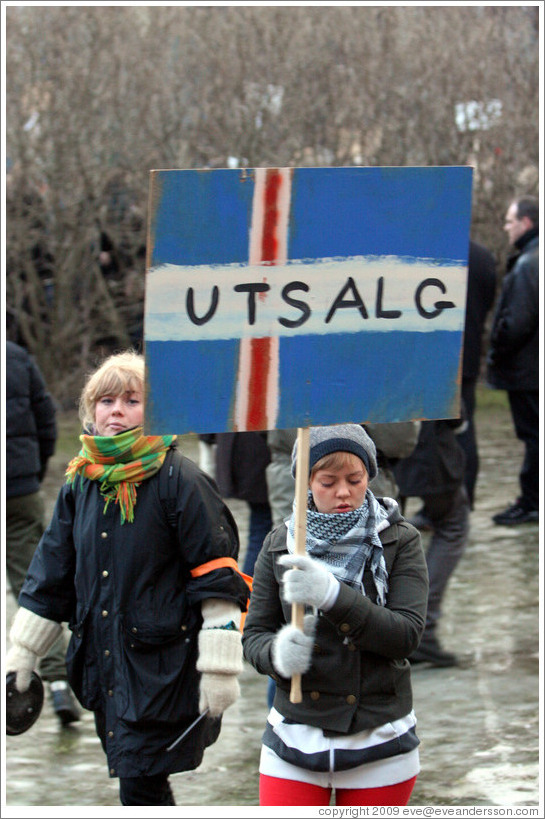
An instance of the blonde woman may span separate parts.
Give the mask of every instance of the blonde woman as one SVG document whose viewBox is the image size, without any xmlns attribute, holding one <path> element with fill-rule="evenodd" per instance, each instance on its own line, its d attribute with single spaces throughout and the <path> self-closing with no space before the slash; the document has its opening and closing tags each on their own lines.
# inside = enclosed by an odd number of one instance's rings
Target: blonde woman
<svg viewBox="0 0 545 819">
<path fill-rule="evenodd" d="M 143 357 L 131 351 L 109 357 L 88 379 L 80 397 L 80 414 L 84 431 L 81 451 L 69 464 L 51 521 L 41 540 L 19 597 L 19 608 L 11 628 L 6 670 L 15 672 L 18 691 L 28 688 L 31 674 L 67 621 L 73 633 L 66 657 L 69 681 L 82 706 L 94 712 L 96 729 L 107 757 L 109 775 L 120 779 L 120 800 L 123 805 L 175 805 L 168 774 L 194 769 L 201 763 L 205 748 L 219 737 L 222 712 L 238 699 L 238 676 L 243 666 L 239 622 L 249 591 L 236 566 L 239 544 L 237 528 L 213 481 L 176 449 L 176 435 L 143 436 L 145 374 Z M 170 524 L 161 501 L 159 482 L 161 470 L 174 468 L 176 485 L 174 525 Z M 201 714 L 205 714 L 185 741 L 175 744 L 178 737 Z"/>
</svg>

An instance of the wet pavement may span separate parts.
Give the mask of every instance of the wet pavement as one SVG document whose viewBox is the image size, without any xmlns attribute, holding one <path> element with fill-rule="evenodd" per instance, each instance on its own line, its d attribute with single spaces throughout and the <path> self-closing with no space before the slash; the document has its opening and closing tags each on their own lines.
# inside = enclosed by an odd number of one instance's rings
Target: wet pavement
<svg viewBox="0 0 545 819">
<path fill-rule="evenodd" d="M 540 777 L 539 650 L 540 644 L 539 579 L 539 526 L 495 527 L 489 518 L 513 500 L 517 490 L 516 475 L 522 454 L 521 446 L 514 436 L 508 411 L 500 409 L 477 415 L 481 465 L 469 545 L 450 582 L 444 602 L 440 631 L 443 646 L 463 656 L 462 667 L 444 669 L 416 666 L 412 672 L 422 767 L 409 806 L 541 806 Z M 44 814 L 17 810 L 18 806 L 119 806 L 117 780 L 108 778 L 105 758 L 95 733 L 92 715 L 85 711 L 79 724 L 61 729 L 47 699 L 40 720 L 24 735 L 6 738 L 4 760 L 4 798 L 1 816 Z M 199 770 L 175 775 L 170 779 L 178 806 L 258 806 L 258 764 L 261 734 L 266 720 L 266 681 L 246 663 L 241 680 L 241 699 L 225 712 L 222 732 L 216 744 L 207 750 Z M 50 513 L 64 464 L 56 455 L 44 485 Z M 245 503 L 228 501 L 240 526 L 243 551 L 246 542 L 248 517 Z M 196 438 L 187 435 L 183 440 L 185 453 L 197 459 Z M 9 623 L 15 608 L 10 592 L 6 593 L 6 616 Z M 411 499 L 407 512 L 409 516 L 420 504 Z"/>
</svg>

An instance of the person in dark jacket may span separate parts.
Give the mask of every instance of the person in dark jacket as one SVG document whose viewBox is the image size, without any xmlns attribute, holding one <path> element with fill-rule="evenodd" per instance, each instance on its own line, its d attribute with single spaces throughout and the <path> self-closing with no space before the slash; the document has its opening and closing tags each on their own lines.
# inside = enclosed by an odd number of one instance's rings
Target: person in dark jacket
<svg viewBox="0 0 545 819">
<path fill-rule="evenodd" d="M 239 545 L 237 528 L 213 481 L 177 451 L 175 435 L 143 436 L 144 359 L 131 351 L 109 357 L 87 381 L 81 396 L 80 411 L 83 424 L 82 449 L 67 467 L 67 481 L 59 493 L 53 517 L 37 548 L 19 598 L 19 606 L 10 633 L 11 647 L 6 660 L 6 670 L 16 672 L 16 686 L 21 692 L 28 688 L 31 673 L 67 620 L 73 633 L 66 658 L 69 680 L 82 706 L 94 712 L 97 732 L 107 756 L 109 775 L 120 779 L 120 798 L 123 805 L 175 805 L 168 774 L 194 769 L 201 763 L 205 748 L 219 737 L 222 712 L 239 697 L 238 676 L 242 670 L 240 619 L 250 592 L 236 565 Z M 161 501 L 160 487 L 163 468 L 177 483 L 173 526 Z M 199 716 L 203 716 L 183 742 L 177 739 Z"/>
<path fill-rule="evenodd" d="M 509 259 L 492 325 L 488 354 L 488 382 L 493 388 L 507 391 L 515 432 L 525 447 L 523 463 L 519 474 L 520 494 L 515 502 L 491 518 L 497 525 L 508 525 L 539 522 L 539 257 L 539 204 L 536 198 L 526 196 L 512 201 L 506 212 L 504 228 L 514 249 Z"/>
<path fill-rule="evenodd" d="M 44 530 L 44 504 L 40 488 L 50 457 L 54 454 L 57 436 L 56 410 L 54 402 L 46 387 L 42 373 L 34 360 L 24 348 L 8 340 L 6 345 L 6 573 L 12 592 L 17 599 L 36 548 Z M 40 670 L 42 678 L 49 683 L 53 708 L 63 726 L 80 720 L 79 709 L 69 688 L 65 663 L 66 643 L 62 634 L 42 660 Z"/>
<path fill-rule="evenodd" d="M 234 498 L 245 501 L 249 508 L 249 526 L 248 541 L 242 569 L 244 573 L 252 576 L 256 559 L 266 536 L 272 527 L 272 514 L 268 496 L 268 490 L 266 478 L 266 469 L 270 461 L 270 454 L 267 442 L 267 432 L 254 432 L 224 433 L 215 435 L 215 476 L 221 493 L 224 498 Z"/>
<path fill-rule="evenodd" d="M 268 535 L 256 562 L 251 601 L 243 634 L 244 656 L 259 672 L 276 680 L 276 690 L 263 737 L 260 765 L 260 805 L 329 805 L 333 788 L 337 805 L 406 805 L 420 769 L 408 656 L 417 647 L 424 627 L 428 586 L 426 565 L 419 532 L 403 519 L 394 500 L 377 501 L 367 484 L 378 474 L 375 445 L 360 424 L 345 424 L 309 429 L 309 487 L 306 514 L 306 555 L 295 554 L 296 511 Z M 303 631 L 291 623 L 293 603 L 305 607 Z M 301 702 L 292 701 L 290 677 L 301 675 Z M 298 467 L 297 441 L 292 454 L 292 475 Z"/>
<path fill-rule="evenodd" d="M 470 240 L 468 264 L 468 275 L 462 365 L 462 388 L 461 392 L 465 413 L 465 423 L 457 432 L 458 442 L 465 453 L 465 483 L 471 509 L 474 507 L 475 493 L 479 470 L 479 456 L 474 417 L 476 401 L 476 385 L 481 372 L 482 362 L 481 357 L 486 319 L 493 306 L 497 287 L 496 264 L 493 256 L 487 248 L 473 240 Z"/>
<path fill-rule="evenodd" d="M 418 528 L 431 530 L 426 555 L 429 577 L 429 591 L 425 631 L 419 646 L 409 657 L 411 664 L 425 662 L 438 667 L 446 667 L 458 664 L 458 658 L 453 652 L 445 650 L 441 645 L 437 635 L 443 598 L 450 579 L 467 546 L 469 534 L 470 505 L 465 485 L 465 456 L 454 431 L 463 424 L 463 411 L 459 419 L 422 421 L 416 448 L 408 457 L 400 460 L 394 467 L 403 509 L 407 497 L 420 497 L 423 502 L 423 510 L 411 520 Z M 425 526 L 421 526 L 421 517 L 425 522 Z"/>
</svg>

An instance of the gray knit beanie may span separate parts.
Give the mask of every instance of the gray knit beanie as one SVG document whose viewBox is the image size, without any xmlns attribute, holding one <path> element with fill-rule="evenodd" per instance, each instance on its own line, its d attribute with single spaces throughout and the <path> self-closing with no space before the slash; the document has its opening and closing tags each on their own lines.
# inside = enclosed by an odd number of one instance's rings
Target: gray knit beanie
<svg viewBox="0 0 545 819">
<path fill-rule="evenodd" d="M 337 451 L 343 451 L 353 453 L 361 459 L 365 465 L 370 481 L 377 475 L 376 447 L 372 440 L 360 424 L 345 424 L 340 425 L 321 427 L 311 427 L 309 434 L 309 474 L 316 463 L 324 456 Z M 297 439 L 292 450 L 292 462 L 291 471 L 295 478 L 297 455 Z"/>
</svg>

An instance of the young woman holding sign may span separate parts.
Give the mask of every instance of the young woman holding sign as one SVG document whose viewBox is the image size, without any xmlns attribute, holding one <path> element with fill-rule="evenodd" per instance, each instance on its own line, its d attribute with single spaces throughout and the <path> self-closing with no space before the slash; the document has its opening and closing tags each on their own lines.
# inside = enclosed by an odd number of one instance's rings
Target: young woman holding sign
<svg viewBox="0 0 545 819">
<path fill-rule="evenodd" d="M 428 587 L 426 563 L 419 532 L 401 517 L 394 499 L 377 500 L 367 486 L 377 472 L 375 445 L 359 424 L 310 428 L 308 454 L 308 493 L 306 515 L 306 555 L 296 554 L 296 502 L 290 521 L 273 529 L 267 537 L 255 567 L 251 602 L 243 634 L 244 657 L 261 673 L 276 679 L 276 694 L 263 737 L 260 767 L 260 805 L 329 805 L 333 789 L 337 805 L 407 805 L 420 768 L 408 655 L 417 647 L 424 628 Z M 303 630 L 290 623 L 292 603 L 305 609 Z M 301 676 L 302 698 L 290 696 L 291 678 Z M 291 458 L 294 476 L 299 462 L 297 441 Z"/>
<path fill-rule="evenodd" d="M 16 672 L 16 689 L 21 692 L 29 688 L 31 674 L 67 620 L 73 633 L 66 657 L 69 681 L 82 706 L 94 712 L 97 732 L 107 756 L 109 775 L 120 779 L 120 797 L 122 805 L 175 805 L 168 778 L 170 773 L 195 769 L 201 762 L 205 748 L 219 737 L 222 712 L 239 697 L 238 675 L 242 670 L 242 647 L 238 625 L 248 598 L 248 588 L 236 565 L 239 547 L 237 527 L 212 480 L 176 450 L 176 435 L 143 436 L 144 360 L 130 351 L 109 357 L 88 379 L 81 396 L 82 450 L 69 464 L 51 521 L 37 548 L 20 595 L 18 609 L 10 632 L 11 648 L 6 659 L 6 671 Z"/>
</svg>

